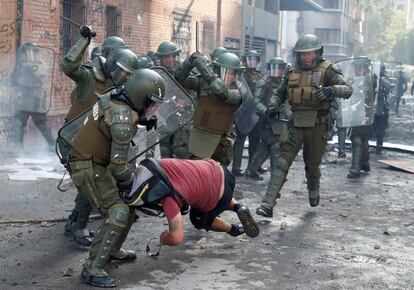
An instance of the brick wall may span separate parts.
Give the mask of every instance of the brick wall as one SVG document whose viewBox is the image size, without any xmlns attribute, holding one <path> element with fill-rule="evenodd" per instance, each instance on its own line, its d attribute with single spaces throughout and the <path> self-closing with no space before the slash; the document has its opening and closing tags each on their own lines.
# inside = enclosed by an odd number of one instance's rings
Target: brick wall
<svg viewBox="0 0 414 290">
<path fill-rule="evenodd" d="M 101 44 L 106 36 L 106 5 L 117 6 L 121 12 L 122 23 L 120 29 L 123 38 L 137 54 L 144 54 L 150 50 L 156 50 L 160 42 L 174 39 L 174 14 L 176 18 L 182 15 L 187 15 L 186 19 L 190 19 L 189 29 L 185 29 L 186 37 L 185 42 L 188 47 L 188 53 L 196 50 L 196 22 L 199 22 L 200 38 L 200 50 L 205 54 L 209 54 L 215 43 L 211 43 L 211 39 L 215 40 L 217 24 L 217 0 L 85 0 L 87 15 L 87 23 L 98 33 L 90 45 L 90 49 Z M 21 42 L 33 41 L 41 46 L 51 49 L 55 55 L 55 61 L 52 88 L 52 101 L 49 122 L 56 133 L 62 122 L 62 118 L 69 108 L 70 104 L 69 95 L 75 83 L 64 75 L 60 65 L 62 57 L 62 5 L 60 0 L 25 0 L 23 10 Z M 18 0 L 1 0 L 0 5 L 0 144 L 5 144 L 9 142 L 10 120 L 13 116 L 12 95 L 10 87 L 10 74 L 14 67 L 19 38 L 17 30 Z M 223 45 L 225 37 L 241 39 L 242 28 L 241 1 L 230 0 L 222 1 L 221 38 L 220 45 Z M 208 37 L 204 37 L 204 22 L 209 22 Z M 32 130 L 33 124 L 28 125 L 28 134 L 37 135 L 36 130 Z M 206 38 L 210 43 L 202 43 Z"/>
</svg>

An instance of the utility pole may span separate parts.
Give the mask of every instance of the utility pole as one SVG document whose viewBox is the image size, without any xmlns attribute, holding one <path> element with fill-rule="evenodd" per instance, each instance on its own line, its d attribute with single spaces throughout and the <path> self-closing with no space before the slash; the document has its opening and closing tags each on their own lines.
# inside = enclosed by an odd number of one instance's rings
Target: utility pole
<svg viewBox="0 0 414 290">
<path fill-rule="evenodd" d="M 250 25 L 249 45 L 249 50 L 252 50 L 253 48 L 254 31 L 255 15 L 255 0 L 252 0 L 251 10 Z"/>
</svg>

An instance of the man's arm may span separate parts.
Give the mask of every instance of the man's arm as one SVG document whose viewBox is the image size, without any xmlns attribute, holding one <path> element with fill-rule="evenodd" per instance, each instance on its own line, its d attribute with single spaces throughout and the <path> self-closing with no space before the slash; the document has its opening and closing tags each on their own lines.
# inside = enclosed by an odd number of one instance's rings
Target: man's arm
<svg viewBox="0 0 414 290">
<path fill-rule="evenodd" d="M 161 245 L 176 246 L 180 244 L 183 240 L 184 236 L 184 223 L 183 218 L 180 212 L 176 215 L 176 216 L 168 221 L 169 227 L 169 231 L 165 231 L 160 234 L 160 241 Z"/>
</svg>

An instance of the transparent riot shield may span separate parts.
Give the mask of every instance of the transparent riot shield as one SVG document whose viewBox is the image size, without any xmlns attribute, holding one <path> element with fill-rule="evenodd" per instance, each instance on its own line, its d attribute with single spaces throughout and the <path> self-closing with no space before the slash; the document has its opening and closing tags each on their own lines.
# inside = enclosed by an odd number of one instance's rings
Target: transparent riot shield
<svg viewBox="0 0 414 290">
<path fill-rule="evenodd" d="M 53 50 L 48 48 L 37 46 L 30 46 L 26 45 L 18 49 L 18 52 L 16 66 L 12 77 L 15 94 L 13 102 L 15 110 L 20 111 L 25 111 L 41 113 L 46 113 L 49 111 L 51 104 L 51 99 L 55 54 Z"/>
<path fill-rule="evenodd" d="M 395 110 L 397 100 L 402 94 L 403 93 L 398 91 L 402 88 L 399 85 L 401 81 L 403 67 L 401 62 L 382 62 L 385 67 L 385 78 L 390 82 L 391 92 L 389 97 L 388 102 L 391 107 L 392 110 Z"/>
<path fill-rule="evenodd" d="M 239 81 L 243 82 L 247 88 L 247 98 L 243 102 L 239 108 L 236 114 L 235 121 L 234 121 L 239 131 L 244 135 L 248 135 L 259 120 L 259 116 L 256 113 L 256 104 L 254 100 L 254 96 L 250 89 L 246 80 L 243 75 L 239 75 Z"/>
<path fill-rule="evenodd" d="M 195 104 L 194 100 L 163 67 L 153 67 L 152 69 L 161 75 L 165 83 L 165 102 L 161 105 L 156 114 L 157 120 L 157 128 L 148 131 L 144 128 L 140 127 L 136 136 L 134 137 L 133 142 L 138 145 L 138 149 L 131 159 L 136 159 L 146 151 L 158 143 L 163 139 L 171 135 L 179 129 L 183 127 L 193 119 L 195 114 Z"/>
<path fill-rule="evenodd" d="M 150 68 L 160 74 L 164 81 L 165 85 L 165 101 L 161 105 L 155 115 L 157 118 L 157 127 L 147 131 L 145 127 L 138 126 L 139 129 L 132 141 L 133 145 L 128 155 L 131 161 L 137 158 L 150 148 L 158 143 L 163 139 L 171 135 L 191 121 L 195 114 L 195 105 L 194 101 L 187 93 L 163 67 L 154 67 Z M 77 133 L 87 123 L 89 118 L 93 118 L 97 115 L 98 105 L 95 106 L 81 114 L 63 126 L 58 132 L 57 149 L 57 153 L 62 163 L 65 163 L 70 150 Z"/>
<path fill-rule="evenodd" d="M 375 97 L 376 77 L 372 70 L 372 66 L 368 58 L 351 58 L 338 61 L 335 64 L 342 72 L 345 81 L 352 86 L 353 92 L 350 98 L 346 99 L 338 99 L 337 126 L 341 128 L 367 125 L 371 125 L 373 123 L 375 111 Z"/>
</svg>

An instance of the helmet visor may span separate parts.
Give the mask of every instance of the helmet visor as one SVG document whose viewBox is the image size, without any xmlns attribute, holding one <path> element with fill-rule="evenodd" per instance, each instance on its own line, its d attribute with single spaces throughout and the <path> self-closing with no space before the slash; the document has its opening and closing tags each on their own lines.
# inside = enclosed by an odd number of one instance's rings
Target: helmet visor
<svg viewBox="0 0 414 290">
<path fill-rule="evenodd" d="M 285 73 L 286 65 L 284 64 L 280 64 L 272 63 L 274 64 L 270 64 L 269 69 L 269 73 L 271 77 L 283 77 Z"/>
<path fill-rule="evenodd" d="M 259 58 L 256 56 L 246 56 L 246 64 L 247 68 L 257 68 L 259 65 Z"/>
<path fill-rule="evenodd" d="M 227 68 L 221 67 L 220 70 L 220 77 L 224 82 L 226 86 L 228 86 L 232 84 L 233 82 L 237 80 L 238 76 L 236 72 L 236 71 Z"/>
<path fill-rule="evenodd" d="M 154 101 L 153 101 L 143 110 L 145 110 L 145 114 L 147 119 L 148 120 L 155 115 L 158 111 L 162 103 Z"/>
<path fill-rule="evenodd" d="M 119 66 L 117 65 L 115 69 L 115 70 L 110 73 L 113 83 L 117 86 L 124 84 L 131 76 L 133 74 L 123 69 Z"/>
</svg>

